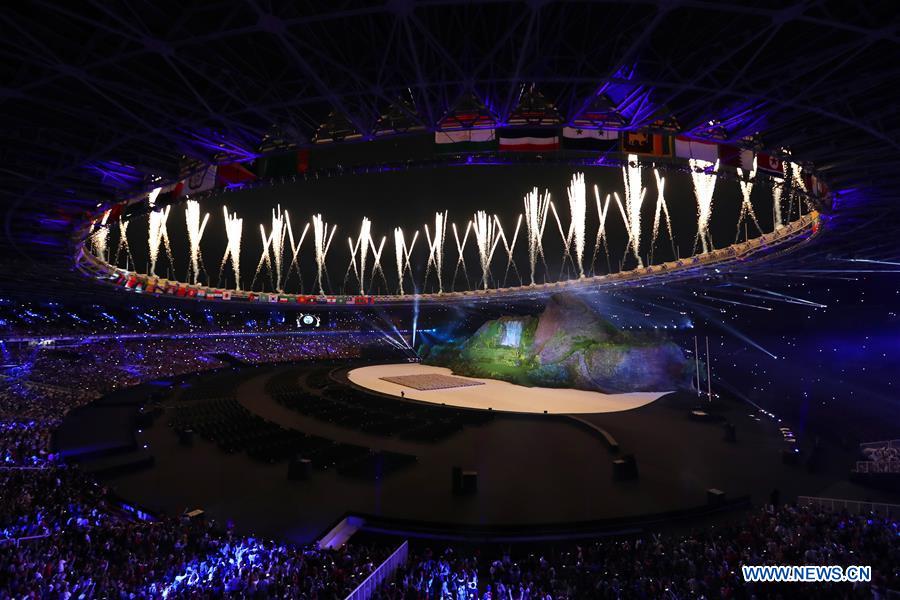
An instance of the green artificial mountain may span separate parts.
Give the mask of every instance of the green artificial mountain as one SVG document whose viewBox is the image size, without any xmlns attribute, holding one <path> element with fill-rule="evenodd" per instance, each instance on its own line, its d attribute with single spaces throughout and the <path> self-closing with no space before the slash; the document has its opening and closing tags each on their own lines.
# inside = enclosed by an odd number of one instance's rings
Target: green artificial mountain
<svg viewBox="0 0 900 600">
<path fill-rule="evenodd" d="M 505 316 L 485 323 L 469 337 L 450 343 L 420 346 L 419 353 L 422 363 L 450 368 L 454 373 L 464 376 L 496 379 L 527 386 L 560 387 L 615 393 L 639 391 L 668 391 L 690 386 L 691 365 L 679 346 L 668 340 L 659 333 L 622 331 L 594 311 L 579 297 L 572 295 L 556 295 L 551 298 L 539 316 Z"/>
</svg>

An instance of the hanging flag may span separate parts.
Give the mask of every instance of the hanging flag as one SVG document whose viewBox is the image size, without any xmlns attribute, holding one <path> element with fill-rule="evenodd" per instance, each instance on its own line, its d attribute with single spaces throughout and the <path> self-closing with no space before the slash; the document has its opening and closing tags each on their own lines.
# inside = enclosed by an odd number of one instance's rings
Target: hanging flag
<svg viewBox="0 0 900 600">
<path fill-rule="evenodd" d="M 774 177 L 784 178 L 784 163 L 780 157 L 764 152 L 757 153 L 757 170 L 765 173 Z"/>
<path fill-rule="evenodd" d="M 435 131 L 435 139 L 436 151 L 452 153 L 489 151 L 497 148 L 496 131 L 492 128 L 486 129 L 469 129 L 453 131 Z"/>
<path fill-rule="evenodd" d="M 638 131 L 628 131 L 622 132 L 621 142 L 622 152 L 626 154 L 633 154 L 657 156 L 670 156 L 672 153 L 670 136 L 657 133 L 651 133 L 645 129 Z"/>
<path fill-rule="evenodd" d="M 309 149 L 301 149 L 297 151 L 297 155 L 296 172 L 302 174 L 308 172 L 309 168 L 309 159 L 310 153 Z"/>
<path fill-rule="evenodd" d="M 231 291 L 225 290 L 221 291 L 221 296 L 222 300 L 231 300 L 232 296 Z"/>
<path fill-rule="evenodd" d="M 676 136 L 675 141 L 675 156 L 681 158 L 702 160 L 714 163 L 720 158 L 719 149 L 719 144 L 715 142 L 697 140 L 682 136 Z"/>
<path fill-rule="evenodd" d="M 121 202 L 114 205 L 110 207 L 108 216 L 107 217 L 107 222 L 111 223 L 117 220 L 121 217 L 122 213 L 126 206 L 128 202 Z"/>
<path fill-rule="evenodd" d="M 499 151 L 524 152 L 541 152 L 559 150 L 559 129 L 513 128 L 502 128 L 499 133 Z"/>
<path fill-rule="evenodd" d="M 719 144 L 719 160 L 721 165 L 737 168 L 741 168 L 743 171 L 748 172 L 752 169 L 753 159 L 753 151 L 751 150 L 742 148 L 738 146 L 726 144 Z"/>
<path fill-rule="evenodd" d="M 563 148 L 567 150 L 614 151 L 618 148 L 619 135 L 617 131 L 612 130 L 594 129 L 590 129 L 575 127 L 563 127 Z"/>
<path fill-rule="evenodd" d="M 182 195 L 190 195 L 199 194 L 214 188 L 216 183 L 216 177 L 217 169 L 216 165 L 210 165 L 194 173 L 184 180 L 184 185 L 182 191 Z"/>
<path fill-rule="evenodd" d="M 241 163 L 223 164 L 218 166 L 216 175 L 219 186 L 225 186 L 252 181 L 256 179 L 256 175 Z"/>
<path fill-rule="evenodd" d="M 182 196 L 185 186 L 183 181 L 179 181 L 161 187 L 161 191 L 157 196 L 155 202 L 155 206 L 166 206 L 175 203 L 178 198 Z"/>
</svg>

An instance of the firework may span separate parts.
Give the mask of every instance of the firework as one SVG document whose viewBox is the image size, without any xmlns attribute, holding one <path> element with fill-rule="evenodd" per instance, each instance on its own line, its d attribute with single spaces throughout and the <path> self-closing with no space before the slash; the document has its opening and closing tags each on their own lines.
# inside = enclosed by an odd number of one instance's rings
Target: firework
<svg viewBox="0 0 900 600">
<path fill-rule="evenodd" d="M 426 282 L 429 270 L 433 265 L 438 282 L 439 293 L 443 293 L 442 281 L 443 263 L 443 248 L 446 235 L 447 217 L 447 211 L 435 213 L 434 236 L 431 235 L 427 223 L 425 227 L 426 236 L 429 248 L 429 256 L 426 268 Z"/>
<path fill-rule="evenodd" d="M 738 220 L 735 241 L 736 243 L 740 235 L 740 229 L 748 215 L 752 220 L 758 231 L 762 233 L 761 229 L 750 200 L 755 179 L 756 174 L 757 158 L 754 156 L 752 167 L 747 178 L 745 180 L 743 170 L 739 167 L 737 168 L 738 180 L 742 195 L 742 203 Z"/>
<path fill-rule="evenodd" d="M 706 253 L 712 249 L 712 240 L 709 231 L 709 225 L 712 213 L 714 193 L 719 165 L 718 159 L 715 163 L 697 159 L 689 159 L 689 163 L 694 190 L 698 205 L 698 214 L 697 237 L 702 246 L 702 252 Z"/>
<path fill-rule="evenodd" d="M 611 272 L 611 267 L 609 257 L 609 252 L 605 226 L 611 202 L 611 195 L 607 194 L 605 198 L 605 203 L 601 204 L 599 189 L 595 184 L 594 192 L 599 222 L 591 264 L 593 269 L 594 262 L 598 254 L 600 245 L 602 242 L 607 264 L 607 273 Z"/>
<path fill-rule="evenodd" d="M 549 190 L 545 194 L 540 195 L 536 186 L 530 193 L 525 195 L 524 199 L 526 232 L 528 237 L 528 246 L 530 270 L 530 284 L 535 285 L 535 272 L 538 256 L 543 260 L 543 251 L 542 240 L 548 211 L 551 203 Z"/>
<path fill-rule="evenodd" d="M 411 272 L 410 259 L 410 255 L 418 237 L 418 231 L 416 231 L 409 245 L 406 245 L 404 231 L 398 226 L 394 231 L 395 254 L 398 276 L 399 294 L 404 296 L 403 281 L 406 270 Z"/>
<path fill-rule="evenodd" d="M 573 247 L 579 276 L 581 278 L 585 277 L 583 264 L 585 237 L 586 203 L 586 190 L 584 173 L 574 173 L 567 191 L 570 210 L 570 222 L 567 239 L 567 247 L 570 243 Z"/>
<path fill-rule="evenodd" d="M 468 237 L 472 227 L 472 221 L 470 220 L 467 224 L 464 235 L 461 242 L 458 235 L 458 231 L 455 222 L 452 226 L 453 232 L 458 254 L 458 257 L 454 272 L 452 284 L 455 288 L 455 280 L 461 265 L 466 282 L 467 290 L 470 286 L 465 262 L 464 251 Z"/>
<path fill-rule="evenodd" d="M 227 206 L 223 206 L 223 211 L 226 227 L 227 247 L 220 266 L 219 278 L 221 281 L 221 275 L 227 261 L 230 258 L 235 279 L 235 289 L 240 291 L 240 260 L 242 229 L 242 219 L 238 217 L 237 213 L 229 214 Z"/>
<path fill-rule="evenodd" d="M 189 245 L 190 256 L 189 269 L 189 279 L 192 283 L 198 284 L 202 262 L 202 256 L 200 247 L 200 243 L 209 218 L 209 213 L 205 214 L 201 223 L 199 202 L 192 200 L 188 200 L 185 205 L 185 214 Z"/>
<path fill-rule="evenodd" d="M 514 250 L 521 226 L 523 218 L 523 214 L 519 214 L 511 243 L 508 243 L 500 220 L 495 216 L 496 224 L 499 236 L 502 243 L 507 254 L 507 261 L 506 268 L 504 272 L 503 286 L 505 287 L 508 274 L 511 267 L 515 270 L 516 274 L 519 279 L 519 285 L 522 284 L 521 276 L 514 262 L 513 257 Z"/>
<path fill-rule="evenodd" d="M 162 188 L 156 188 L 151 193 L 148 199 L 150 207 L 153 209 L 149 215 L 148 230 L 148 240 L 150 260 L 150 275 L 156 275 L 156 266 L 158 259 L 159 248 L 161 243 L 164 245 L 171 266 L 172 262 L 171 249 L 167 229 L 167 221 L 171 206 L 167 206 L 161 210 L 155 208 L 155 201 Z"/>
<path fill-rule="evenodd" d="M 641 231 L 641 209 L 646 193 L 646 189 L 642 187 L 641 170 L 637 155 L 632 154 L 627 157 L 628 164 L 622 169 L 625 186 L 625 204 L 622 212 L 626 225 L 630 247 L 637 261 L 638 267 L 643 267 L 643 262 L 640 255 Z M 618 206 L 622 211 L 622 206 L 617 197 Z"/>
<path fill-rule="evenodd" d="M 658 193 L 656 207 L 654 217 L 650 250 L 650 260 L 652 263 L 652 257 L 658 237 L 661 218 L 664 216 L 672 248 L 673 258 L 676 254 L 674 246 L 674 241 L 670 216 L 667 204 L 665 198 L 665 177 L 661 176 L 658 170 L 654 168 L 653 171 Z"/>
<path fill-rule="evenodd" d="M 320 295 L 324 295 L 323 276 L 326 272 L 325 265 L 325 260 L 331 244 L 336 228 L 334 224 L 329 234 L 328 225 L 323 219 L 321 213 L 315 215 L 312 219 L 314 234 L 315 256 L 317 271 L 316 285 Z"/>
<path fill-rule="evenodd" d="M 477 211 L 472 222 L 476 240 L 476 244 L 479 254 L 482 272 L 482 281 L 483 289 L 488 289 L 490 274 L 490 266 L 494 252 L 499 241 L 499 237 L 496 225 L 496 214 L 492 217 L 488 215 L 485 211 Z"/>
</svg>

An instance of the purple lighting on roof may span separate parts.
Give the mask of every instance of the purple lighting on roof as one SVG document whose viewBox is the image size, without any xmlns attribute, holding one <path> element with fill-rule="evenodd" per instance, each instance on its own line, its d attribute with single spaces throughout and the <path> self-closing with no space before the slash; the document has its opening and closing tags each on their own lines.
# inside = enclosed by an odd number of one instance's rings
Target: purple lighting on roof
<svg viewBox="0 0 900 600">
<path fill-rule="evenodd" d="M 252 160 L 260 155 L 251 150 L 253 143 L 242 139 L 229 137 L 219 132 L 207 130 L 189 132 L 191 140 L 188 144 L 205 155 L 227 155 L 230 159 L 240 162 Z"/>
</svg>

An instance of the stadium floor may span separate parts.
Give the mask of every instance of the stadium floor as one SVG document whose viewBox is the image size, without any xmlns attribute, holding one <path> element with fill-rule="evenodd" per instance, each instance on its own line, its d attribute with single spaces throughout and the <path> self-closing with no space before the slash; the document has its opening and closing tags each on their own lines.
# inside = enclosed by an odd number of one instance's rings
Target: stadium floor
<svg viewBox="0 0 900 600">
<path fill-rule="evenodd" d="M 176 513 L 200 507 L 220 522 L 233 521 L 239 530 L 303 542 L 313 540 L 348 511 L 395 519 L 471 525 L 543 525 L 621 518 L 704 506 L 708 487 L 724 490 L 730 498 L 750 494 L 755 503 L 765 502 L 776 487 L 785 502 L 797 495 L 831 495 L 839 489 L 840 497 L 878 499 L 869 491 L 846 482 L 854 453 L 829 446 L 824 449 L 822 466 L 813 473 L 802 465 L 785 465 L 780 455 L 783 443 L 776 423 L 756 418 L 745 404 L 721 402 L 716 411 L 736 425 L 737 443 L 724 442 L 721 424 L 688 419 L 692 400 L 675 394 L 630 411 L 578 416 L 610 432 L 621 444 L 621 453 L 635 453 L 641 477 L 635 481 L 613 481 L 612 455 L 602 439 L 583 424 L 564 416 L 500 414 L 485 424 L 469 426 L 442 441 L 423 443 L 363 433 L 308 417 L 276 402 L 265 389 L 271 377 L 303 373 L 307 366 L 249 368 L 198 376 L 165 401 L 165 413 L 136 437 L 155 457 L 154 467 L 110 478 L 107 482 L 120 496 L 152 510 Z M 193 387 L 218 381 L 217 386 L 233 391 L 238 401 L 253 413 L 278 424 L 342 442 L 415 455 L 418 461 L 378 481 L 362 481 L 329 471 L 315 471 L 309 481 L 288 481 L 286 463 L 265 464 L 240 453 L 226 454 L 213 444 L 196 438 L 191 446 L 182 446 L 167 422 L 176 405 L 186 403 Z M 478 470 L 478 494 L 459 497 L 451 493 L 451 467 Z M 118 393 L 146 396 L 146 388 Z M 103 419 L 106 412 L 99 402 L 95 418 Z"/>
</svg>

